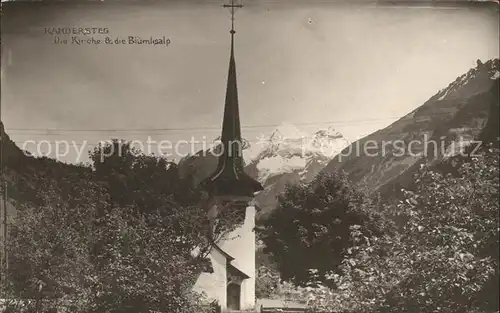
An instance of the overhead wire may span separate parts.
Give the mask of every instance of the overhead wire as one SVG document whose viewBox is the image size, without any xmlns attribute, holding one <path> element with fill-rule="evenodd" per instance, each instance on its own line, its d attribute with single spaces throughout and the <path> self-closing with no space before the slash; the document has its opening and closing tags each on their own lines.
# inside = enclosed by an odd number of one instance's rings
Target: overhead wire
<svg viewBox="0 0 500 313">
<path fill-rule="evenodd" d="M 177 134 L 194 131 L 220 131 L 220 126 L 206 126 L 202 127 L 185 127 L 163 128 L 110 128 L 106 129 L 90 128 L 83 129 L 59 128 L 9 128 L 7 132 L 13 134 L 50 135 L 48 136 L 64 135 L 64 133 L 170 133 Z M 363 119 L 340 121 L 308 122 L 290 122 L 291 125 L 300 126 L 317 126 L 330 124 L 331 125 L 340 125 L 361 124 L 373 122 L 373 123 L 404 118 L 400 116 L 391 116 L 391 117 L 367 119 Z M 247 125 L 241 126 L 242 130 L 248 130 L 262 128 L 278 127 L 281 124 L 259 124 L 255 125 Z M 449 111 L 442 113 L 438 113 L 430 114 L 425 117 L 444 115 L 450 115 Z"/>
</svg>

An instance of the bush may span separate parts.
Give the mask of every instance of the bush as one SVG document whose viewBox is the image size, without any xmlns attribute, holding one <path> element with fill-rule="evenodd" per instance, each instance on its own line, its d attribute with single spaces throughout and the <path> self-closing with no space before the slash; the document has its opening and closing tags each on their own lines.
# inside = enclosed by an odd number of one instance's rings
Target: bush
<svg viewBox="0 0 500 313">
<path fill-rule="evenodd" d="M 276 263 L 282 279 L 291 281 L 300 286 L 305 286 L 310 279 L 309 269 L 317 269 L 321 278 L 330 271 L 336 271 L 342 260 L 349 245 L 349 230 L 352 225 L 360 225 L 360 230 L 364 236 L 370 237 L 383 232 L 386 226 L 373 207 L 377 205 L 370 201 L 350 183 L 345 174 L 320 174 L 311 184 L 288 186 L 284 195 L 280 199 L 279 206 L 263 224 L 262 239 L 265 245 L 265 251 L 271 255 L 272 259 Z M 320 278 L 323 283 L 329 284 L 333 281 Z"/>
<path fill-rule="evenodd" d="M 405 198 L 397 203 L 385 207 L 385 212 L 404 221 L 399 232 L 393 235 L 376 236 L 368 238 L 362 235 L 360 226 L 351 226 L 351 245 L 341 265 L 341 274 L 331 276 L 338 286 L 334 291 L 321 287 L 314 290 L 314 296 L 310 304 L 313 309 L 329 312 L 383 312 L 391 313 L 434 312 L 451 313 L 498 312 L 498 218 L 499 206 L 498 202 L 499 186 L 498 150 L 488 150 L 480 156 L 458 164 L 456 177 L 440 174 L 426 167 L 422 168 L 415 178 L 415 191 L 404 191 Z"/>
<path fill-rule="evenodd" d="M 29 312 L 46 313 L 53 311 L 79 313 L 163 312 L 170 313 L 195 313 L 214 310 L 200 296 L 191 291 L 197 277 L 206 266 L 209 244 L 206 238 L 208 228 L 205 209 L 175 199 L 184 195 L 175 185 L 179 181 L 174 168 L 166 167 L 166 163 L 156 158 L 139 155 L 124 161 L 115 158 L 98 169 L 99 173 L 88 168 L 75 167 L 44 159 L 28 159 L 23 169 L 9 170 L 9 195 L 17 210 L 16 221 L 9 228 L 9 284 L 4 286 L 2 291 L 11 301 L 9 307 L 17 312 Z M 169 190 L 162 190 L 160 186 L 170 179 Z M 148 177 L 150 170 L 157 171 L 158 176 Z M 193 256 L 193 250 L 200 252 Z M 120 192 L 127 196 L 119 197 Z"/>
</svg>

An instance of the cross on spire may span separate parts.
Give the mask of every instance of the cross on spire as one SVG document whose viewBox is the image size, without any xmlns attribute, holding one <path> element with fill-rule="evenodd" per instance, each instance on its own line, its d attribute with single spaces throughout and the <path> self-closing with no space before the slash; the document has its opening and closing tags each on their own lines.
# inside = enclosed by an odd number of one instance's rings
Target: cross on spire
<svg viewBox="0 0 500 313">
<path fill-rule="evenodd" d="M 240 4 L 234 4 L 235 0 L 229 0 L 232 2 L 223 6 L 231 9 L 232 22 L 231 35 L 231 46 L 224 112 L 222 125 L 221 144 L 222 153 L 218 158 L 218 164 L 214 173 L 201 183 L 213 198 L 214 197 L 221 201 L 238 202 L 246 206 L 249 200 L 253 198 L 255 192 L 263 190 L 262 185 L 257 181 L 245 173 L 242 151 L 243 150 L 239 112 L 238 96 L 236 74 L 236 64 L 234 54 L 234 9 L 244 7 Z"/>
<path fill-rule="evenodd" d="M 235 4 L 235 0 L 231 0 L 230 4 L 224 4 L 223 7 L 228 8 L 230 8 L 231 16 L 231 29 L 230 33 L 233 34 L 235 33 L 234 26 L 234 19 L 235 9 L 237 8 L 241 8 L 244 6 L 241 4 Z"/>
</svg>

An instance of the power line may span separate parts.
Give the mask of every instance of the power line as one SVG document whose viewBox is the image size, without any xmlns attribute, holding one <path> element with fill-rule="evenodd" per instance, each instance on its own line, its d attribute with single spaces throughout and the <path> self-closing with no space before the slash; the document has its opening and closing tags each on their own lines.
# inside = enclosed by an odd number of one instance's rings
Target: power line
<svg viewBox="0 0 500 313">
<path fill-rule="evenodd" d="M 39 146 L 45 145 L 49 145 L 51 146 L 56 145 L 60 145 L 66 142 L 69 147 L 95 147 L 99 146 L 99 143 L 78 143 L 74 142 L 70 143 L 67 143 L 67 141 L 52 141 L 42 140 L 44 141 L 37 142 L 27 141 L 21 142 L 17 142 L 17 144 L 23 144 L 30 143 L 36 145 L 34 146 L 41 145 Z M 208 145 L 208 143 L 204 142 L 187 142 L 188 144 L 197 145 Z M 165 143 L 160 143 L 152 142 L 147 145 L 158 146 L 163 144 Z M 109 143 L 106 141 L 101 142 L 104 144 Z M 129 140 L 124 140 L 127 141 Z"/>
<path fill-rule="evenodd" d="M 46 135 L 62 135 L 63 132 L 72 133 L 125 133 L 164 132 L 172 132 L 183 133 L 189 131 L 220 131 L 220 126 L 206 126 L 204 127 L 193 127 L 171 128 L 138 128 L 134 129 L 130 128 L 100 129 L 80 129 L 58 128 L 10 128 L 8 133 L 14 133 L 21 132 L 18 134 L 25 134 L 30 131 L 35 132 L 41 132 L 39 133 L 29 133 L 35 135 L 39 134 Z M 339 125 L 359 124 L 363 123 L 378 122 L 403 118 L 400 116 L 394 116 L 392 117 L 354 120 L 315 122 L 297 122 L 299 123 L 290 122 L 291 125 L 302 126 L 306 125 L 315 126 L 330 124 Z M 275 127 L 279 126 L 281 124 L 262 124 L 258 125 L 250 125 L 242 126 L 242 129 L 253 129 Z M 437 113 L 426 116 L 432 116 L 449 115 L 451 114 L 446 112 L 444 113 Z"/>
<path fill-rule="evenodd" d="M 158 131 L 162 132 L 179 131 L 206 130 L 215 130 L 219 131 L 221 129 L 220 126 L 208 126 L 204 127 L 193 127 L 171 128 L 148 128 L 126 129 L 71 129 L 51 128 L 44 129 L 36 128 L 11 128 L 10 131 L 36 131 L 55 132 L 59 131 L 72 132 L 151 132 Z M 318 125 L 327 124 L 344 123 L 361 122 L 372 121 L 387 120 L 392 118 L 385 118 L 381 119 L 372 119 L 362 120 L 342 121 L 318 122 L 311 122 L 291 123 L 289 124 L 296 125 Z M 262 128 L 279 126 L 281 124 L 262 124 L 258 125 L 249 125 L 243 126 L 240 128 L 245 129 Z"/>
</svg>

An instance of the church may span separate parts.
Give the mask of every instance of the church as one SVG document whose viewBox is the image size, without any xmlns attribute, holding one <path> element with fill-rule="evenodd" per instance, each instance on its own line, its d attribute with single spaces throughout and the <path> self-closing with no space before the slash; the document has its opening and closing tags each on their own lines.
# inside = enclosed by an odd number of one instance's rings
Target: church
<svg viewBox="0 0 500 313">
<path fill-rule="evenodd" d="M 194 290 L 205 293 L 209 298 L 217 301 L 221 308 L 222 312 L 254 309 L 256 300 L 255 295 L 256 269 L 255 260 L 256 239 L 254 230 L 256 206 L 252 204 L 254 195 L 263 189 L 262 185 L 244 172 L 244 165 L 242 153 L 242 140 L 240 123 L 235 61 L 234 52 L 234 8 L 243 6 L 232 4 L 223 6 L 231 9 L 232 20 L 230 58 L 222 129 L 221 144 L 222 152 L 218 159 L 218 164 L 215 172 L 201 183 L 208 192 L 211 200 L 207 209 L 209 218 L 213 223 L 221 210 L 245 210 L 245 218 L 243 224 L 230 233 L 220 242 L 213 244 L 209 255 L 212 267 L 211 273 L 203 272 L 195 282 Z"/>
<path fill-rule="evenodd" d="M 249 310 L 255 308 L 255 281 L 256 277 L 255 258 L 255 235 L 253 229 L 255 214 L 255 207 L 247 206 L 245 214 L 245 219 L 244 224 L 229 234 L 228 239 L 224 240 L 218 244 L 214 244 L 209 256 L 212 267 L 212 273 L 205 272 L 200 275 L 194 286 L 194 290 L 198 292 L 202 292 L 210 299 L 216 300 L 224 313 L 228 310 L 234 311 L 241 310 Z"/>
</svg>

